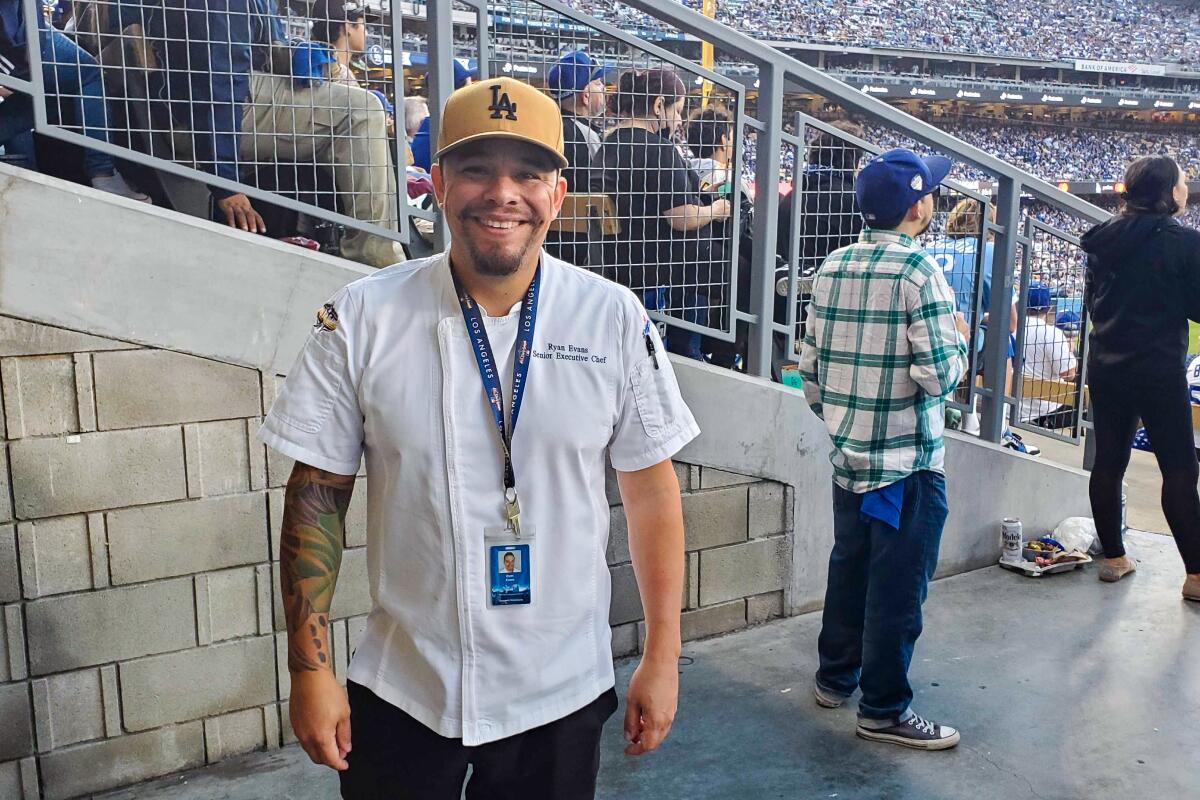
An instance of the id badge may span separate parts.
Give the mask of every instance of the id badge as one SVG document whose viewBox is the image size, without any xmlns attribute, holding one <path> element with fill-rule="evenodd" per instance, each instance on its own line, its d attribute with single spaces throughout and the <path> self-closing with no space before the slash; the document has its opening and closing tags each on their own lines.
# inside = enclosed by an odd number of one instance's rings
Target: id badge
<svg viewBox="0 0 1200 800">
<path fill-rule="evenodd" d="M 533 603 L 534 575 L 536 552 L 533 527 L 523 525 L 518 539 L 506 526 L 485 529 L 485 545 L 488 606 L 493 607 L 528 605 Z"/>
</svg>

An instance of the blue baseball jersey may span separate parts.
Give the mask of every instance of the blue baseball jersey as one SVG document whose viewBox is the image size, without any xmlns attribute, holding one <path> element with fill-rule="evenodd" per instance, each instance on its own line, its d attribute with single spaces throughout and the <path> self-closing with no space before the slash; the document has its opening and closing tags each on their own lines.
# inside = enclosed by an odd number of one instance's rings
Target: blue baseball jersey
<svg viewBox="0 0 1200 800">
<path fill-rule="evenodd" d="M 970 320 L 973 313 L 973 297 L 975 285 L 977 250 L 979 242 L 977 238 L 970 236 L 937 240 L 926 249 L 929 255 L 939 264 L 948 283 L 955 294 L 956 308 Z M 990 278 L 994 247 L 993 243 L 989 242 L 984 245 L 981 295 L 983 314 L 988 310 L 990 299 Z"/>
</svg>

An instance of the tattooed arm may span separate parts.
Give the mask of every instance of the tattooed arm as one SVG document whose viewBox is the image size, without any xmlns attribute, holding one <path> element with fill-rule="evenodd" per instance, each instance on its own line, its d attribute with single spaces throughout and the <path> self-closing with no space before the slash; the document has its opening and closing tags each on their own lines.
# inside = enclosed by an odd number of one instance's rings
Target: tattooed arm
<svg viewBox="0 0 1200 800">
<path fill-rule="evenodd" d="M 297 462 L 290 476 L 285 494 L 280 553 L 281 592 L 288 637 L 288 667 L 291 677 L 290 716 L 296 735 L 312 761 L 341 770 L 348 766 L 344 758 L 350 749 L 349 709 L 345 692 L 333 676 L 329 640 L 329 611 L 341 561 L 345 519 L 356 477 L 332 473 Z"/>
</svg>

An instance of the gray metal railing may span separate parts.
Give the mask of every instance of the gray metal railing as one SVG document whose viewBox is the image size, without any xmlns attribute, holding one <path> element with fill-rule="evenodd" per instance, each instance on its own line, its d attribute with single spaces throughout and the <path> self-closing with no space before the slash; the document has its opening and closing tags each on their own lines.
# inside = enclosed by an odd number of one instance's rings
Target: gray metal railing
<svg viewBox="0 0 1200 800">
<path fill-rule="evenodd" d="M 794 119 L 798 135 L 783 134 L 784 146 L 794 152 L 793 201 L 787 203 L 790 220 L 778 229 L 790 231 L 790 240 L 780 246 L 786 253 L 784 264 L 777 266 L 775 329 L 777 358 L 781 341 L 786 354 L 795 358 L 803 335 L 805 310 L 812 276 L 827 254 L 856 240 L 862 225 L 852 196 L 854 172 L 864 159 L 883 151 L 880 146 L 843 129 L 799 112 Z M 984 286 L 990 279 L 994 204 L 988 194 L 953 180 L 945 181 L 935 204 L 934 224 L 919 240 L 941 266 L 970 329 L 968 376 L 980 372 L 981 345 L 984 340 Z M 963 411 L 972 410 L 979 387 L 970 379 L 949 403 Z"/>
<path fill-rule="evenodd" d="M 1078 443 L 1091 422 L 1084 417 L 1087 401 L 1088 310 L 1081 300 L 1086 260 L 1077 236 L 1034 218 L 1025 218 L 1020 240 L 1023 252 L 1019 284 L 1019 315 L 1014 372 L 1020 378 L 1014 380 L 1011 419 L 1013 426 L 1071 443 Z M 1066 296 L 1080 299 L 1077 312 L 1069 308 L 1078 318 L 1067 324 L 1058 323 L 1059 307 L 1054 296 L 1050 296 L 1051 306 L 1044 305 L 1044 299 L 1033 303 L 1031 292 L 1034 286 L 1040 286 L 1044 297 L 1053 294 L 1048 290 L 1066 286 Z"/>
<path fill-rule="evenodd" d="M 723 351 L 723 363 L 765 376 L 792 354 L 803 317 L 803 279 L 828 251 L 804 230 L 808 217 L 822 212 L 803 206 L 813 136 L 835 136 L 843 147 L 874 153 L 879 148 L 816 119 L 785 110 L 785 96 L 799 88 L 823 100 L 810 106 L 892 129 L 922 147 L 944 153 L 986 175 L 989 191 L 951 183 L 937 208 L 943 221 L 962 203 L 971 200 L 981 221 L 957 237 L 974 241 L 960 305 L 972 318 L 971 375 L 955 402 L 967 410 L 982 400 L 981 437 L 998 442 L 1008 419 L 1020 425 L 1021 380 L 1006 388 L 1009 365 L 1007 336 L 988 336 L 979 351 L 977 326 L 986 315 L 990 330 L 1008 331 L 1016 286 L 1019 330 L 1025 327 L 1023 282 L 1032 270 L 1029 253 L 1050 239 L 1076 246 L 1069 233 L 1023 219 L 1022 198 L 1033 198 L 1084 226 L 1105 220 L 1109 213 L 742 33 L 675 3 L 627 0 L 628 7 L 657 19 L 664 28 L 714 43 L 718 61 L 711 70 L 556 0 L 499 3 L 492 0 L 435 0 L 414 7 L 385 2 L 366 20 L 371 42 L 378 44 L 332 92 L 334 66 L 306 85 L 269 69 L 274 50 L 240 41 L 266 24 L 255 0 L 141 0 L 137 18 L 118 16 L 119 0 L 97 0 L 75 34 L 76 51 L 55 52 L 30 35 L 30 80 L 0 75 L 0 86 L 34 95 L 36 131 L 216 190 L 218 199 L 233 193 L 348 229 L 350 239 L 418 244 L 417 227 L 433 248 L 445 244 L 447 234 L 435 209 L 411 206 L 404 191 L 406 150 L 398 129 L 380 128 L 384 105 L 368 89 L 382 89 L 401 120 L 406 80 L 391 42 L 402 42 L 402 14 L 423 11 L 428 50 L 429 142 L 437 140 L 439 113 L 455 84 L 454 56 L 462 54 L 466 35 L 481 78 L 504 73 L 505 65 L 536 63 L 540 86 L 563 51 L 616 52 L 622 68 L 668 72 L 680 78 L 682 107 L 654 106 L 659 91 L 606 74 L 610 112 L 592 121 L 599 141 L 563 218 L 554 224 L 550 247 L 635 289 L 668 332 L 670 349 L 709 356 Z M 60 101 L 83 96 L 48 76 L 58 67 L 73 75 L 92 59 L 104 73 L 104 100 L 121 112 L 102 121 L 59 118 Z M 650 170 L 626 162 L 622 136 L 652 143 L 656 170 L 669 174 L 680 162 L 707 170 L 708 180 L 667 188 L 647 183 Z M 792 183 L 790 241 L 777 242 L 781 184 Z M 216 34 L 200 24 L 222 14 L 234 23 Z M 213 120 L 228 109 L 229 87 L 240 126 Z M 281 188 L 259 178 L 282 173 L 303 185 Z M 709 154 L 709 161 L 687 163 L 693 147 Z M 27 19 L 37 19 L 36 0 L 23 0 Z M 736 79 L 721 74 L 726 65 L 744 65 Z M 941 220 L 928 245 L 943 242 Z M 986 308 L 982 302 L 985 277 L 992 288 Z M 700 113 L 720 105 L 728 117 Z M 294 42 L 284 52 L 296 67 Z"/>
</svg>

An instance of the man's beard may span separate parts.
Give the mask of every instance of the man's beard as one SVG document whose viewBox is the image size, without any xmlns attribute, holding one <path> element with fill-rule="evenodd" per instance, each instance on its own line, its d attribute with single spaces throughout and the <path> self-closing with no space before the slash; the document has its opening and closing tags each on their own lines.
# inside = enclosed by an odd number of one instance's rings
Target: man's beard
<svg viewBox="0 0 1200 800">
<path fill-rule="evenodd" d="M 535 241 L 536 237 L 533 232 L 540 228 L 540 220 L 530 220 L 527 224 L 531 227 L 531 232 L 525 243 L 514 253 L 498 250 L 487 253 L 481 251 L 470 237 L 461 237 L 477 273 L 489 277 L 506 277 L 516 273 L 520 269 L 530 252 L 539 248 L 540 244 Z M 465 225 L 469 223 L 470 214 L 464 213 L 460 217 Z"/>
</svg>

